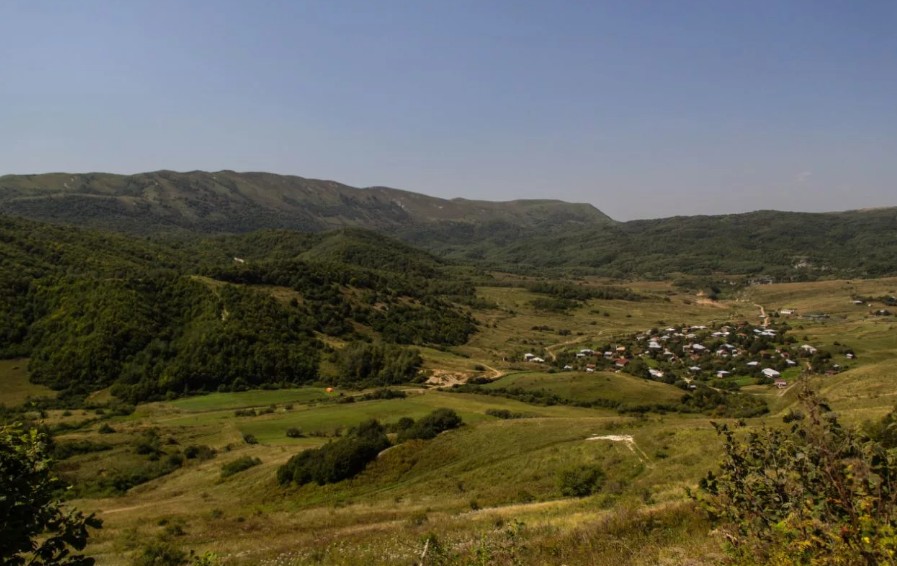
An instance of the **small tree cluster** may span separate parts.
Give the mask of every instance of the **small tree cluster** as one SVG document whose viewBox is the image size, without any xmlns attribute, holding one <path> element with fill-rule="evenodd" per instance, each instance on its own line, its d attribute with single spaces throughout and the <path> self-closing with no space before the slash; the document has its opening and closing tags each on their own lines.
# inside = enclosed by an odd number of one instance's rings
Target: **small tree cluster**
<svg viewBox="0 0 897 566">
<path fill-rule="evenodd" d="M 564 470 L 558 475 L 558 483 L 562 495 L 569 497 L 585 497 L 599 491 L 604 483 L 605 475 L 602 469 L 595 465 L 584 464 Z"/>
<path fill-rule="evenodd" d="M 279 483 L 284 485 L 294 483 L 301 485 L 314 482 L 320 485 L 338 482 L 353 477 L 362 471 L 381 451 L 390 446 L 385 430 L 377 420 L 370 420 L 351 430 L 348 435 L 316 449 L 306 450 L 295 455 L 285 464 L 278 469 L 277 476 Z"/>
<path fill-rule="evenodd" d="M 398 441 L 403 442 L 414 439 L 428 440 L 434 438 L 442 432 L 457 428 L 462 424 L 462 419 L 454 410 L 445 408 L 440 408 L 423 417 L 400 430 L 398 434 Z"/>
</svg>

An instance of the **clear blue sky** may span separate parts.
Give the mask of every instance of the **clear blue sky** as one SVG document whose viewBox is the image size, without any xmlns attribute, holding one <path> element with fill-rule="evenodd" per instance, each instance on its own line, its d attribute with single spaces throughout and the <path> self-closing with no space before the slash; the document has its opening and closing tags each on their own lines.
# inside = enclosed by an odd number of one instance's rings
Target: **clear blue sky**
<svg viewBox="0 0 897 566">
<path fill-rule="evenodd" d="M 491 199 L 552 198 L 591 203 L 618 219 L 770 209 L 816 211 L 897 205 L 897 1 L 794 1 L 493 1 L 489 0 L 275 1 L 9 0 L 0 4 L 0 174 L 58 171 L 259 170 L 335 180 L 356 186 L 385 185 L 438 196 Z"/>
</svg>

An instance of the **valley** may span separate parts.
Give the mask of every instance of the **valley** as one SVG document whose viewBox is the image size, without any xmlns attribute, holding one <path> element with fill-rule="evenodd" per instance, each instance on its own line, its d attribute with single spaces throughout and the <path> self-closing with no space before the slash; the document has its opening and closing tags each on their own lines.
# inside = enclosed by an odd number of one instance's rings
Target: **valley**
<svg viewBox="0 0 897 566">
<path fill-rule="evenodd" d="M 379 248 L 376 264 L 354 251 L 376 238 L 365 234 L 293 242 L 279 238 L 279 252 L 258 240 L 235 241 L 226 253 L 213 252 L 209 242 L 199 244 L 205 266 L 197 270 L 177 258 L 181 251 L 164 247 L 173 267 L 205 274 L 186 286 L 187 296 L 215 296 L 215 317 L 186 323 L 203 329 L 201 337 L 238 319 L 266 332 L 288 332 L 288 343 L 302 343 L 308 339 L 319 352 L 316 377 L 284 383 L 278 369 L 242 365 L 244 381 L 210 374 L 216 381 L 173 381 L 173 369 L 148 370 L 150 389 L 128 389 L 130 382 L 96 381 L 88 388 L 56 385 L 60 400 L 40 401 L 50 390 L 28 382 L 28 368 L 40 367 L 22 357 L 0 362 L 6 420 L 25 419 L 53 431 L 58 471 L 72 486 L 68 503 L 103 519 L 104 527 L 92 533 L 88 552 L 99 564 L 130 564 L 147 552 L 213 554 L 218 564 L 716 564 L 723 554 L 712 526 L 686 495 L 722 457 L 713 421 L 745 419 L 749 428 L 775 424 L 796 407 L 800 384 L 779 388 L 741 365 L 734 375 L 717 380 L 715 358 L 693 354 L 690 364 L 705 364 L 702 377 L 683 381 L 687 364 L 661 364 L 649 355 L 649 341 L 686 340 L 686 333 L 742 328 L 746 337 L 768 328 L 792 337 L 795 358 L 802 343 L 830 354 L 841 370 L 827 374 L 782 370 L 791 382 L 805 381 L 820 391 L 845 423 L 857 426 L 880 419 L 896 406 L 891 365 L 897 352 L 893 316 L 875 316 L 876 305 L 854 304 L 855 297 L 886 297 L 894 294 L 897 278 L 740 285 L 722 291 L 714 300 L 706 299 L 704 286 L 688 287 L 670 281 L 627 280 L 624 282 L 594 276 L 562 279 L 485 272 L 442 263 L 402 247 Z M 437 409 L 453 409 L 464 424 L 428 440 L 406 440 L 382 452 L 357 477 L 327 485 L 279 485 L 276 471 L 296 453 L 341 439 L 369 418 L 393 429 L 403 419 L 418 420 Z M 421 357 L 411 374 L 359 373 L 359 381 L 347 381 L 349 344 L 392 343 Z M 582 496 L 565 495 L 565 482 L 573 470 L 586 466 L 601 470 L 602 480 Z M 386 311 L 433 308 L 423 319 L 442 317 L 439 327 L 407 319 L 411 334 L 383 322 Z M 619 348 L 630 360 L 622 369 L 605 360 L 605 348 Z M 693 387 L 719 398 L 710 405 L 691 405 L 684 399 L 697 398 Z M 476 329 L 460 340 L 443 328 L 471 323 Z M 743 413 L 729 399 L 749 399 L 764 411 Z M 282 327 L 257 319 L 252 308 L 277 321 L 282 308 L 289 316 Z M 325 249 L 342 267 L 318 262 Z M 319 259 L 289 264 L 298 253 Z M 175 349 L 213 348 L 214 341 Z M 678 376 L 654 379 L 647 369 Z M 127 369 L 139 348 L 120 360 Z M 314 291 L 332 280 L 330 295 Z M 691 333 L 688 344 L 710 342 Z M 235 265 L 231 256 L 246 258 L 246 265 Z M 754 350 L 773 354 L 773 345 Z"/>
</svg>

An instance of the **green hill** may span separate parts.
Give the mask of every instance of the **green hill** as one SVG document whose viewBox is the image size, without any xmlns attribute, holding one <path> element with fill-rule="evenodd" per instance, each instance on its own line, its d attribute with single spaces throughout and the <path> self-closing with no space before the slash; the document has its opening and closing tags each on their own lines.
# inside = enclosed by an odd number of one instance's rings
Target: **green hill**
<svg viewBox="0 0 897 566">
<path fill-rule="evenodd" d="M 324 355 L 331 355 L 320 339 L 336 338 L 347 343 L 383 340 L 389 344 L 441 346 L 464 343 L 476 327 L 467 309 L 456 304 L 473 298 L 473 288 L 461 271 L 430 255 L 376 233 L 356 229 L 312 235 L 279 231 L 187 241 L 156 241 L 0 217 L 0 358 L 28 357 L 31 380 L 63 392 L 62 399 L 77 397 L 111 386 L 114 394 L 131 402 L 196 392 L 303 383 L 321 379 L 318 369 Z M 412 353 L 398 357 L 410 367 L 390 367 L 392 372 L 414 372 L 417 357 Z M 364 371 L 356 373 L 358 380 L 376 381 Z M 387 379 L 382 367 L 378 379 Z"/>
<path fill-rule="evenodd" d="M 731 215 L 680 217 L 599 225 L 567 226 L 535 232 L 500 223 L 478 226 L 436 226 L 402 233 L 406 240 L 444 256 L 527 272 L 551 269 L 558 271 L 570 270 L 614 277 L 638 277 L 661 278 L 677 273 L 697 275 L 724 274 L 758 275 L 783 280 L 808 280 L 835 275 L 847 277 L 872 277 L 895 273 L 894 257 L 897 247 L 893 234 L 897 228 L 897 207 L 870 210 L 829 213 L 799 213 L 767 211 Z"/>
<path fill-rule="evenodd" d="M 158 171 L 127 176 L 101 173 L 77 174 L 9 175 L 0 177 L 0 212 L 46 221 L 84 225 L 91 227 L 143 234 L 196 232 L 203 233 L 239 233 L 268 228 L 287 228 L 305 231 L 320 231 L 344 227 L 359 227 L 378 230 L 392 230 L 408 226 L 447 222 L 478 223 L 497 220 L 524 227 L 562 222 L 581 223 L 610 223 L 611 219 L 590 205 L 541 200 L 500 203 L 459 199 L 447 200 L 384 187 L 358 189 L 334 182 L 262 173 Z"/>
<path fill-rule="evenodd" d="M 714 216 L 698 216 L 615 222 L 591 205 L 567 203 L 555 200 L 526 200 L 495 202 L 458 199 L 447 200 L 385 187 L 358 189 L 334 182 L 262 173 L 160 171 L 127 176 L 98 173 L 80 174 L 7 175 L 0 178 L 0 213 L 44 221 L 145 235 L 238 234 L 264 229 L 289 229 L 312 233 L 344 228 L 362 228 L 390 235 L 446 258 L 487 267 L 526 273 L 569 272 L 627 278 L 636 277 L 664 278 L 676 273 L 693 275 L 736 274 L 797 281 L 835 276 L 872 277 L 897 273 L 893 260 L 897 244 L 892 235 L 897 228 L 897 208 L 814 214 L 770 211 Z M 276 236 L 264 236 L 275 249 L 285 249 Z"/>
</svg>

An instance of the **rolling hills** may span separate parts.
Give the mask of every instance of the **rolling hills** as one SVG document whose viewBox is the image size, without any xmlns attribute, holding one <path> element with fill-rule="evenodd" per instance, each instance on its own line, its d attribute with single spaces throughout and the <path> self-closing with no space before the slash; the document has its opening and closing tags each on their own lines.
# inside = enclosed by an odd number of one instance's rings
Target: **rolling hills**
<svg viewBox="0 0 897 566">
<path fill-rule="evenodd" d="M 850 426 L 881 419 L 893 406 L 894 317 L 875 314 L 894 297 L 897 279 L 862 277 L 893 272 L 894 209 L 811 215 L 774 212 L 614 223 L 593 209 L 549 201 L 482 203 L 442 200 L 384 189 L 310 188 L 307 204 L 282 208 L 272 175 L 254 189 L 239 174 L 167 174 L 140 180 L 166 184 L 162 196 L 136 183 L 126 197 L 127 178 L 97 175 L 77 185 L 75 200 L 52 192 L 43 176 L 19 179 L 0 199 L 15 211 L 0 218 L 0 423 L 24 422 L 52 433 L 56 471 L 74 487 L 67 494 L 77 508 L 100 513 L 106 527 L 92 534 L 88 553 L 103 564 L 131 564 L 150 552 L 213 551 L 219 564 L 491 563 L 500 564 L 717 564 L 723 560 L 713 524 L 686 495 L 722 454 L 711 422 L 738 416 L 752 432 L 778 426 L 798 410 L 797 366 L 787 371 L 787 389 L 755 379 L 741 360 L 732 379 L 713 379 L 713 371 L 729 363 L 710 351 L 685 357 L 684 345 L 732 323 L 734 344 L 755 334 L 757 314 L 784 338 L 775 343 L 752 339 L 743 349 L 765 360 L 810 343 L 832 358 L 805 376 Z M 336 444 L 371 417 L 380 420 L 395 441 L 354 478 L 330 484 L 280 485 L 277 470 L 301 450 Z M 399 441 L 401 424 L 440 409 L 457 411 L 464 425 L 431 438 Z M 601 470 L 604 480 L 581 498 L 566 492 L 563 479 L 584 469 Z M 822 281 L 726 286 L 717 301 L 694 290 L 751 278 Z M 52 224 L 22 217 L 27 207 L 54 215 Z M 207 180 L 220 175 L 239 185 L 231 194 Z M 662 333 L 668 352 L 644 353 Z M 284 227 L 300 220 L 310 227 L 301 232 Z M 652 379 L 648 368 L 666 371 L 665 380 Z M 610 350 L 633 361 L 604 360 Z M 504 267 L 517 273 L 487 272 L 483 267 Z M 698 375 L 687 364 L 706 365 Z M 74 184 L 70 175 L 52 181 Z"/>
<path fill-rule="evenodd" d="M 800 281 L 836 276 L 873 277 L 897 273 L 893 258 L 897 252 L 897 207 L 829 213 L 804 213 L 769 211 L 713 216 L 696 216 L 617 222 L 589 204 L 575 204 L 554 200 L 524 200 L 497 202 L 437 198 L 411 192 L 382 187 L 360 189 L 333 182 L 264 173 L 158 171 L 127 176 L 100 173 L 78 174 L 7 175 L 0 178 L 0 213 L 39 220 L 144 235 L 236 234 L 271 228 L 316 232 L 351 227 L 378 231 L 450 259 L 496 269 L 526 273 L 570 271 L 621 278 L 666 278 L 675 273 L 694 275 L 728 274 L 755 275 L 768 279 Z"/>
</svg>

